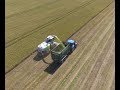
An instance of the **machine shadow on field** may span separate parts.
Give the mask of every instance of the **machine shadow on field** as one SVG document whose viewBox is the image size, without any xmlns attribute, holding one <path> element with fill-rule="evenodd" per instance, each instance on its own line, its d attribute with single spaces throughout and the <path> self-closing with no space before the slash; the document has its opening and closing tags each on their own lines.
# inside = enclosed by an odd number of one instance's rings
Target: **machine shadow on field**
<svg viewBox="0 0 120 90">
<path fill-rule="evenodd" d="M 68 57 L 69 56 L 67 56 L 62 63 L 54 62 L 51 63 L 44 71 L 52 75 L 56 72 L 59 67 L 65 62 Z"/>
<path fill-rule="evenodd" d="M 52 75 L 56 72 L 56 71 L 62 64 L 63 63 L 58 63 L 54 62 L 50 64 L 44 71 Z"/>
<path fill-rule="evenodd" d="M 44 63 L 49 64 L 51 63 L 46 62 L 45 59 L 49 54 L 45 56 L 43 56 L 38 53 L 37 54 L 33 59 L 33 60 L 38 61 L 42 60 Z"/>
<path fill-rule="evenodd" d="M 44 59 L 44 57 L 39 55 L 37 52 L 37 55 L 33 58 L 35 61 L 39 61 L 43 59 Z"/>
</svg>

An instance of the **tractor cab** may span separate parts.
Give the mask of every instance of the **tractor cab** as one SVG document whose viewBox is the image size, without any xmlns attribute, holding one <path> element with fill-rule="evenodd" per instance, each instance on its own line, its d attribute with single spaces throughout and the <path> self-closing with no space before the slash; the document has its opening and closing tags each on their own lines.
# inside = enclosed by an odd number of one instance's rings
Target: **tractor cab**
<svg viewBox="0 0 120 90">
<path fill-rule="evenodd" d="M 67 44 L 69 44 L 70 45 L 72 49 L 75 49 L 77 45 L 77 44 L 74 40 L 70 39 L 67 40 Z"/>
</svg>

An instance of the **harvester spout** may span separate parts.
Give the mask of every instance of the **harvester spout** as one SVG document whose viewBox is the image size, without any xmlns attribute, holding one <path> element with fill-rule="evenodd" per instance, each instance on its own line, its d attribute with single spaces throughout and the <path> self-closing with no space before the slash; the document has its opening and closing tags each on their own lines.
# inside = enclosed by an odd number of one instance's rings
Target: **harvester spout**
<svg viewBox="0 0 120 90">
<path fill-rule="evenodd" d="M 59 41 L 64 49 L 65 47 L 65 46 L 59 38 L 55 35 L 53 35 L 58 41 L 58 43 Z"/>
</svg>

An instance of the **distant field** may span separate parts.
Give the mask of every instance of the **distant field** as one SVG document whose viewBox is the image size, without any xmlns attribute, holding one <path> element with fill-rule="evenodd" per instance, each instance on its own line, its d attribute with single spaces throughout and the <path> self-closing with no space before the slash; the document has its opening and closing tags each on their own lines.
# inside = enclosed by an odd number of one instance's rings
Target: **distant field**
<svg viewBox="0 0 120 90">
<path fill-rule="evenodd" d="M 23 0 L 25 1 L 17 0 L 7 0 L 5 1 L 6 5 L 5 26 L 6 29 L 5 34 L 5 47 L 6 45 L 5 51 L 6 49 L 5 56 L 5 71 L 7 72 L 17 64 L 22 61 L 22 60 L 36 49 L 37 45 L 43 41 L 46 36 L 50 34 L 54 34 L 61 38 L 61 40 L 65 40 L 72 34 L 79 29 L 92 18 L 102 10 L 113 1 L 111 0 L 106 0 L 108 1 L 102 0 L 55 0 L 38 0 L 40 1 L 32 0 Z"/>
<path fill-rule="evenodd" d="M 16 67 L 5 75 L 5 89 L 8 90 L 115 90 L 115 4 L 114 2 L 109 5 L 105 7 L 102 11 L 93 18 L 73 35 L 71 38 L 77 41 L 78 45 L 74 52 L 70 55 L 62 65 L 55 64 L 51 58 L 50 54 L 43 60 L 41 60 L 38 56 L 36 51 Z M 65 38 L 60 37 L 63 39 Z"/>
</svg>

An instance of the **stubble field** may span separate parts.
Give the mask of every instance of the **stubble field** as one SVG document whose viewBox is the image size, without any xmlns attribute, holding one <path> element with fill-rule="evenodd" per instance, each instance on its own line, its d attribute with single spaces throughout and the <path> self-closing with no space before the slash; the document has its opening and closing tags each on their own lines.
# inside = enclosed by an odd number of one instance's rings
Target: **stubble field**
<svg viewBox="0 0 120 90">
<path fill-rule="evenodd" d="M 26 59 L 12 70 L 5 75 L 5 86 L 6 90 L 114 90 L 115 84 L 114 86 L 115 70 L 115 21 L 114 2 L 106 4 L 103 9 L 101 8 L 100 8 L 103 1 L 101 0 L 90 0 L 95 2 L 89 5 L 92 7 L 92 5 L 96 5 L 95 3 L 99 2 L 99 10 L 97 9 L 92 8 L 85 6 L 87 7 L 87 11 L 85 15 L 88 15 L 81 18 L 79 16 L 83 15 L 81 10 L 73 13 L 67 16 L 66 15 L 65 21 L 60 20 L 57 24 L 53 24 L 47 27 L 50 28 L 51 26 L 51 29 L 44 29 L 45 34 L 48 35 L 52 33 L 53 34 L 57 34 L 63 40 L 67 39 L 67 37 L 77 30 L 78 30 L 79 27 L 82 27 L 79 31 L 74 34 L 71 38 L 77 41 L 78 45 L 76 49 L 66 60 L 63 64 L 58 66 L 57 64 L 53 63 L 51 58 L 50 55 L 45 58 L 43 59 L 45 60 L 40 60 L 37 56 L 37 52 L 35 52 Z M 33 35 L 39 35 L 33 37 L 37 39 L 36 44 L 31 44 L 33 48 L 38 43 L 39 39 L 39 38 L 36 37 L 40 37 L 38 32 L 37 31 L 32 34 L 31 35 L 26 37 L 27 40 L 27 38 L 31 40 Z M 12 44 L 11 46 L 9 40 L 6 40 L 7 45 L 6 43 L 7 48 L 12 48 Z M 58 27 L 62 29 L 63 28 L 68 30 L 68 31 L 59 32 L 60 30 L 56 31 L 54 30 L 59 28 Z M 14 39 L 17 41 L 16 46 L 20 41 L 19 39 Z M 92 18 L 88 23 L 87 20 L 89 19 L 86 17 Z M 96 12 L 101 11 L 94 16 L 94 15 L 96 14 L 92 11 Z M 93 14 L 94 18 L 90 17 L 89 16 Z M 24 32 L 19 33 L 19 35 L 27 31 L 22 31 Z M 67 33 L 70 28 L 71 32 Z M 15 62 L 18 63 L 16 59 L 14 58 Z M 29 42 L 29 44 L 35 40 L 34 38 L 33 41 Z M 11 36 L 11 38 L 15 38 L 12 35 Z M 74 20 L 72 17 L 75 15 Z M 14 40 L 11 42 L 13 45 Z M 24 45 L 24 42 L 20 42 Z M 61 25 L 66 25 L 62 27 Z M 20 40 L 25 40 L 26 39 L 22 39 Z M 71 21 L 73 21 L 72 23 L 71 25 Z M 82 24 L 84 24 L 83 28 Z M 53 32 L 49 32 L 53 30 Z M 28 54 L 23 53 L 26 55 Z M 10 12 L 7 13 L 10 14 Z M 87 23 L 85 24 L 86 21 Z M 75 28 L 77 29 L 72 29 Z M 41 40 L 43 39 L 42 37 Z"/>
<path fill-rule="evenodd" d="M 77 31 L 90 20 L 94 17 L 102 10 L 112 2 L 112 0 L 73 0 L 36 0 L 23 0 L 25 1 L 17 0 L 6 0 L 5 5 L 6 3 L 5 18 L 5 29 L 6 27 L 5 36 L 5 72 L 8 72 L 16 66 L 21 62 L 35 50 L 36 50 L 37 45 L 41 43 L 49 34 L 54 34 L 58 36 L 62 41 L 66 40 L 72 34 Z"/>
</svg>

